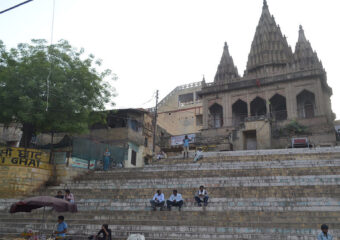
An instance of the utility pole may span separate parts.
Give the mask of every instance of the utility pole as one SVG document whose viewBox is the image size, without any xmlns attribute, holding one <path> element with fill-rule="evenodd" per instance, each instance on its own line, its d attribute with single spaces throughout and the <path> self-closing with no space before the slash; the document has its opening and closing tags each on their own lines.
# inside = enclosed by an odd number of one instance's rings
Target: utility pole
<svg viewBox="0 0 340 240">
<path fill-rule="evenodd" d="M 159 92 L 157 89 L 156 94 L 156 104 L 154 113 L 153 126 L 153 154 L 155 154 L 155 150 L 156 138 L 157 120 L 157 116 L 158 102 L 158 96 Z"/>
</svg>

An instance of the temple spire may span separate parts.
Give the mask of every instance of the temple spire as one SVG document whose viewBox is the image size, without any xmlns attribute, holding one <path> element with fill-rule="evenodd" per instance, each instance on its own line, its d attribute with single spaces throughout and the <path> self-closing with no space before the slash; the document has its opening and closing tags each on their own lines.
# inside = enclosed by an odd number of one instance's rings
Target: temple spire
<svg viewBox="0 0 340 240">
<path fill-rule="evenodd" d="M 247 68 L 244 75 L 250 76 L 254 76 L 270 74 L 281 71 L 286 68 L 287 64 L 291 62 L 293 54 L 288 44 L 287 39 L 283 35 L 279 26 L 276 24 L 274 16 L 270 14 L 267 2 L 268 1 L 264 0 L 263 3 L 263 7 L 260 19 L 255 33 L 250 52 L 248 56 Z"/>
<path fill-rule="evenodd" d="M 226 42 L 225 41 L 224 48 L 220 63 L 217 70 L 214 80 L 214 82 L 222 83 L 226 83 L 235 78 L 239 77 L 237 68 L 235 66 L 232 58 L 230 55 L 228 46 Z"/>
<path fill-rule="evenodd" d="M 268 9 L 268 5 L 266 0 L 264 0 L 263 3 L 263 9 L 266 9 L 264 8 Z"/>
<path fill-rule="evenodd" d="M 299 36 L 298 41 L 300 42 L 304 42 L 308 40 L 306 39 L 304 31 L 302 25 L 300 25 L 299 28 Z"/>
<path fill-rule="evenodd" d="M 307 39 L 304 32 L 303 28 L 300 24 L 299 29 L 299 34 L 298 41 L 296 44 L 294 55 L 294 62 L 295 66 L 299 69 L 303 69 L 313 67 L 322 67 L 321 61 L 318 58 L 317 54 L 312 48 L 310 43 Z"/>
</svg>

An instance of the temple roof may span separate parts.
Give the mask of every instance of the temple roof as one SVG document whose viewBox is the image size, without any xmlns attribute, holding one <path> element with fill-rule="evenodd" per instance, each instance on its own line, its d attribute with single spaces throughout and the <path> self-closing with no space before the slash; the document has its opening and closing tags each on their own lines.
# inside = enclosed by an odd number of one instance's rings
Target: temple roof
<svg viewBox="0 0 340 240">
<path fill-rule="evenodd" d="M 318 58 L 317 54 L 312 48 L 310 42 L 306 39 L 304 31 L 301 25 L 300 25 L 298 42 L 296 44 L 294 55 L 294 63 L 297 68 L 301 69 L 311 67 L 322 67 L 322 65 Z"/>
<path fill-rule="evenodd" d="M 293 54 L 291 49 L 288 45 L 286 38 L 282 34 L 280 28 L 276 23 L 274 17 L 270 14 L 268 6 L 266 0 L 264 0 L 261 17 L 260 18 L 251 47 L 251 49 L 248 57 L 247 68 L 246 73 L 255 73 L 261 69 L 266 66 L 285 66 L 286 64 L 291 62 Z"/>
<path fill-rule="evenodd" d="M 215 83 L 223 83 L 228 82 L 233 79 L 239 77 L 238 71 L 234 64 L 232 57 L 230 55 L 227 43 L 225 41 L 224 50 L 221 59 L 220 63 L 218 66 L 218 67 L 214 80 Z"/>
</svg>

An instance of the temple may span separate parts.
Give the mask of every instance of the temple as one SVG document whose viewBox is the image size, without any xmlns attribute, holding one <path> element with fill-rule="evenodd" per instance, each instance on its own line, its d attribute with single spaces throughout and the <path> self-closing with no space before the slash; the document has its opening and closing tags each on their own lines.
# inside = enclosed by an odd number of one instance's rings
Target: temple
<svg viewBox="0 0 340 240">
<path fill-rule="evenodd" d="M 335 116 L 332 111 L 330 98 L 333 90 L 328 86 L 326 72 L 316 53 L 307 39 L 301 25 L 299 29 L 299 37 L 293 52 L 275 19 L 270 13 L 266 0 L 264 0 L 262 12 L 251 46 L 246 68 L 244 75 L 240 76 L 231 56 L 227 43 L 225 43 L 221 60 L 213 82 L 209 83 L 202 81 L 202 90 L 198 93 L 202 101 L 203 115 L 203 126 L 201 132 L 201 141 L 218 145 L 219 150 L 242 150 L 280 148 L 290 147 L 294 138 L 306 139 L 307 143 L 314 146 L 331 146 L 336 143 L 333 124 Z"/>
</svg>

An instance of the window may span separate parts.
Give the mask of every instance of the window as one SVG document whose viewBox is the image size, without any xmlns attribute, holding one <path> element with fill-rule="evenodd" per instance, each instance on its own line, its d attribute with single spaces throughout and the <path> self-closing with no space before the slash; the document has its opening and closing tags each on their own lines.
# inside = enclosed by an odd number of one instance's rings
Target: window
<svg viewBox="0 0 340 240">
<path fill-rule="evenodd" d="M 196 126 L 202 126 L 203 124 L 203 115 L 196 115 Z"/>
<path fill-rule="evenodd" d="M 194 94 L 192 93 L 186 93 L 188 94 L 183 94 L 178 96 L 178 99 L 179 105 L 184 104 L 188 104 L 193 103 L 194 99 Z"/>
<path fill-rule="evenodd" d="M 148 147 L 148 139 L 149 138 L 145 137 L 144 142 L 144 147 Z"/>
<path fill-rule="evenodd" d="M 136 152 L 133 150 L 131 150 L 131 164 L 135 166 L 136 166 Z"/>
</svg>

